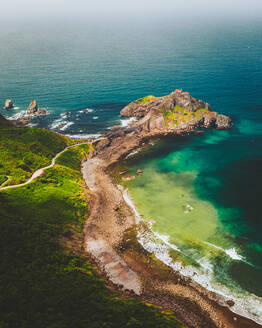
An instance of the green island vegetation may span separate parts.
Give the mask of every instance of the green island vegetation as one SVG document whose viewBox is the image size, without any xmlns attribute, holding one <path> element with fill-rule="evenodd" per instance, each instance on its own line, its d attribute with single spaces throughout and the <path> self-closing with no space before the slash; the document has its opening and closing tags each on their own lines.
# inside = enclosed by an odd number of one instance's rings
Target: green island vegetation
<svg viewBox="0 0 262 328">
<path fill-rule="evenodd" d="M 157 99 L 158 98 L 152 95 L 149 95 L 138 99 L 135 101 L 133 102 L 136 104 L 141 104 L 149 102 Z"/>
<path fill-rule="evenodd" d="M 92 145 L 78 145 L 69 149 L 58 158 L 54 167 L 46 170 L 45 174 L 26 186 L 0 191 L 0 215 L 1 235 L 0 306 L 1 310 L 0 327 L 7 328 L 27 328 L 31 327 L 46 328 L 72 328 L 76 327 L 93 328 L 109 327 L 152 328 L 185 327 L 170 312 L 160 311 L 158 308 L 132 298 L 128 298 L 106 285 L 106 281 L 99 277 L 83 250 L 83 225 L 88 215 L 88 200 L 91 194 L 86 188 L 80 170 L 81 162 L 92 149 Z M 49 163 L 52 156 L 70 143 L 66 138 L 45 130 L 26 128 L 16 130 L 1 131 L 1 164 L 4 156 L 5 168 L 10 176 L 14 177 L 15 159 L 32 157 L 31 170 Z M 34 161 L 34 155 L 40 162 Z M 38 147 L 38 152 L 32 151 Z"/>
<path fill-rule="evenodd" d="M 174 111 L 168 111 L 163 113 L 165 121 L 165 125 L 169 125 L 171 127 L 177 127 L 184 123 L 191 122 L 189 121 L 195 120 L 199 120 L 205 113 L 209 112 L 209 110 L 204 108 L 201 108 L 193 112 L 189 111 L 187 111 L 185 107 L 182 107 L 178 105 L 176 105 L 173 110 Z"/>
</svg>

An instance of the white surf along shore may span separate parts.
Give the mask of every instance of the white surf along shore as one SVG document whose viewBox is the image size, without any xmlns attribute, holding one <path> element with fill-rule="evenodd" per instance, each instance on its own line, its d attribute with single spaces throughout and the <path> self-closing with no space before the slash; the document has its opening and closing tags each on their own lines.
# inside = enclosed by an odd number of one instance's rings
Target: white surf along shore
<svg viewBox="0 0 262 328">
<path fill-rule="evenodd" d="M 258 297 L 255 295 L 243 291 L 243 294 L 238 294 L 226 287 L 214 281 L 214 273 L 213 266 L 204 256 L 201 260 L 197 261 L 201 268 L 201 271 L 195 267 L 188 265 L 183 267 L 182 262 L 173 260 L 170 255 L 170 250 L 172 249 L 183 254 L 183 252 L 176 245 L 169 242 L 169 237 L 153 231 L 152 227 L 152 223 L 149 222 L 149 232 L 145 233 L 139 232 L 137 236 L 138 241 L 143 247 L 147 251 L 154 254 L 159 260 L 184 276 L 188 277 L 209 291 L 215 293 L 215 301 L 224 306 L 228 307 L 227 301 L 231 300 L 235 303 L 230 309 L 235 313 L 250 319 L 262 325 L 262 298 Z M 128 189 L 124 189 L 120 184 L 118 188 L 122 191 L 124 200 L 133 211 L 135 215 L 137 224 L 143 220 L 138 211 L 133 200 L 130 195 Z M 239 261 L 246 261 L 240 254 L 238 254 L 236 248 L 228 249 L 224 249 L 218 246 L 208 243 L 209 245 L 222 251 L 234 260 Z"/>
</svg>

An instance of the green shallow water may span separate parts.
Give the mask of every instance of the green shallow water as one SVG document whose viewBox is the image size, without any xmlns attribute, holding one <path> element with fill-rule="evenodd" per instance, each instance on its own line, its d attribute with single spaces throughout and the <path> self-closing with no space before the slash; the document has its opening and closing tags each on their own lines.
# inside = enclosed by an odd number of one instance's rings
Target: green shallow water
<svg viewBox="0 0 262 328">
<path fill-rule="evenodd" d="M 246 158 L 252 146 L 257 152 L 261 151 L 254 141 L 256 134 L 256 129 L 252 128 L 252 123 L 244 121 L 231 131 L 208 131 L 202 135 L 167 138 L 124 162 L 130 173 L 135 175 L 138 168 L 143 171 L 143 175 L 137 175 L 135 180 L 128 183 L 128 188 L 138 210 L 145 221 L 153 222 L 152 229 L 159 234 L 169 238 L 169 242 L 178 247 L 180 252 L 169 252 L 174 261 L 181 261 L 185 267 L 189 266 L 195 268 L 200 274 L 207 275 L 214 285 L 225 294 L 249 299 L 251 303 L 247 305 L 245 311 L 252 307 L 262 309 L 262 299 L 258 299 L 258 304 L 254 305 L 252 297 L 262 297 L 261 224 L 259 217 L 260 205 L 253 198 L 259 186 L 253 185 L 252 189 L 245 188 L 246 181 L 251 181 L 258 178 L 258 171 L 251 168 L 250 159 Z M 256 158 L 254 166 L 259 164 L 260 159 Z M 261 310 L 258 310 L 258 316 L 262 316 Z M 251 136 L 243 138 L 244 133 Z M 255 128 L 259 125 L 254 121 Z M 245 202 L 251 205 L 246 207 Z"/>
</svg>

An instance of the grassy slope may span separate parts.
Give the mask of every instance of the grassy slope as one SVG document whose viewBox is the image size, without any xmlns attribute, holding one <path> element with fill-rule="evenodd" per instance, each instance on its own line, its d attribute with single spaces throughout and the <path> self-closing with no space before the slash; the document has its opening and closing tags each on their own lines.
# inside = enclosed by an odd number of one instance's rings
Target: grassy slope
<svg viewBox="0 0 262 328">
<path fill-rule="evenodd" d="M 105 286 L 104 282 L 96 274 L 83 254 L 66 248 L 72 237 L 81 239 L 82 226 L 87 214 L 85 195 L 82 188 L 84 184 L 79 170 L 80 166 L 80 159 L 86 157 L 88 150 L 88 146 L 84 145 L 69 150 L 58 159 L 58 164 L 47 171 L 45 175 L 29 185 L 19 188 L 0 192 L 0 227 L 1 235 L 0 242 L 1 248 L 0 255 L 1 259 L 0 280 L 0 327 L 7 328 L 47 327 L 54 328 L 75 327 L 79 328 L 122 327 L 136 328 L 159 327 L 184 327 L 170 316 L 161 314 L 154 308 L 133 299 L 120 299 L 117 293 L 110 292 Z M 58 143 L 57 148 L 62 144 Z"/>
<path fill-rule="evenodd" d="M 135 104 L 143 104 L 157 99 L 158 98 L 152 95 L 147 95 L 149 96 L 146 96 L 142 98 L 140 98 L 134 101 Z"/>
<path fill-rule="evenodd" d="M 202 108 L 201 108 L 194 112 L 189 112 L 184 109 L 186 108 L 176 105 L 173 111 L 171 112 L 167 112 L 163 113 L 165 121 L 165 124 L 173 127 L 177 127 L 184 123 L 186 123 L 192 120 L 199 120 L 205 113 L 209 112 L 208 109 Z"/>
<path fill-rule="evenodd" d="M 37 169 L 50 164 L 51 160 L 55 154 L 64 149 L 67 145 L 72 144 L 72 141 L 68 138 L 50 131 L 36 128 L 0 128 L 0 183 L 4 181 L 8 175 L 9 178 L 8 183 L 10 185 L 20 183 L 26 181 Z"/>
</svg>

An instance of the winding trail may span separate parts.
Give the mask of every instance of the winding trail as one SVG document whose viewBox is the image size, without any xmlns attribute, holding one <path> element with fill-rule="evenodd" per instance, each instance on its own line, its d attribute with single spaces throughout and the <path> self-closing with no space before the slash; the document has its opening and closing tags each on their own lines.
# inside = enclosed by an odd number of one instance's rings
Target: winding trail
<svg viewBox="0 0 262 328">
<path fill-rule="evenodd" d="M 25 182 L 20 184 L 7 186 L 3 187 L 0 187 L 0 190 L 5 190 L 13 188 L 21 187 L 26 185 L 32 182 L 33 180 L 42 175 L 45 170 L 50 168 L 54 166 L 58 157 L 66 151 L 71 148 L 85 144 L 89 144 L 91 142 L 84 142 L 86 143 L 82 143 L 69 146 L 65 148 L 54 156 L 52 159 L 51 164 L 45 167 L 41 168 L 34 172 L 32 176 Z M 6 180 L 5 183 L 7 182 Z"/>
</svg>

